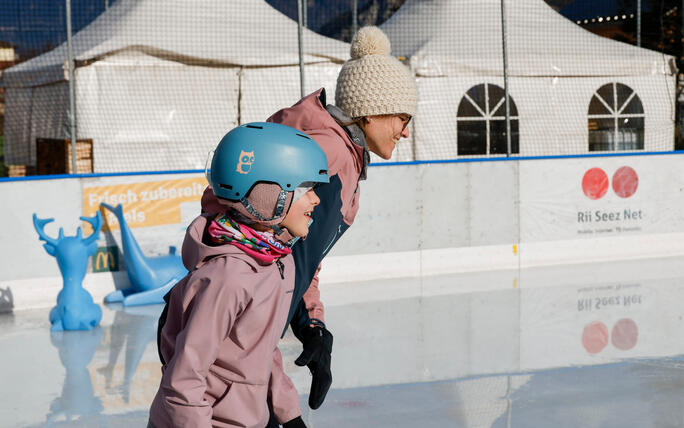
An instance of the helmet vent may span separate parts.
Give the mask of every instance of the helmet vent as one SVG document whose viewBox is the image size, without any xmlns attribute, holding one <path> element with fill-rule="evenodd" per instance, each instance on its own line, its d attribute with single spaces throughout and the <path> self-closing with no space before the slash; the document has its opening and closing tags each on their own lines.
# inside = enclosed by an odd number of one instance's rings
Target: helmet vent
<svg viewBox="0 0 684 428">
<path fill-rule="evenodd" d="M 319 175 L 326 175 L 328 171 L 326 170 L 319 170 Z"/>
<path fill-rule="evenodd" d="M 306 135 L 299 133 L 298 133 L 295 135 L 308 139 L 309 139 L 311 138 Z"/>
<path fill-rule="evenodd" d="M 249 124 L 245 126 L 248 128 L 259 129 L 263 129 L 263 127 L 261 126 L 253 125 Z"/>
<path fill-rule="evenodd" d="M 230 185 L 219 183 L 219 187 L 222 188 L 229 190 L 231 190 L 234 188 Z"/>
<path fill-rule="evenodd" d="M 287 184 L 288 189 L 290 186 L 291 188 L 291 184 Z"/>
</svg>

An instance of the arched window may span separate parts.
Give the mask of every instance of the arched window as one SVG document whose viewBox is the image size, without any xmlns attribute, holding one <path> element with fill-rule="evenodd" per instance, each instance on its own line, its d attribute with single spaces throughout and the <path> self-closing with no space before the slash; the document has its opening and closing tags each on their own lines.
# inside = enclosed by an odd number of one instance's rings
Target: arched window
<svg viewBox="0 0 684 428">
<path fill-rule="evenodd" d="M 460 102 L 457 114 L 457 141 L 458 155 L 507 154 L 507 145 L 505 111 L 505 92 L 503 88 L 493 84 L 479 84 L 469 89 Z M 511 138 L 511 153 L 519 153 L 519 125 L 517 108 L 509 94 Z"/>
<path fill-rule="evenodd" d="M 642 104 L 636 93 L 629 87 L 623 84 L 614 82 L 600 87 L 590 101 L 588 113 L 588 135 L 589 151 L 644 150 L 644 112 Z"/>
</svg>

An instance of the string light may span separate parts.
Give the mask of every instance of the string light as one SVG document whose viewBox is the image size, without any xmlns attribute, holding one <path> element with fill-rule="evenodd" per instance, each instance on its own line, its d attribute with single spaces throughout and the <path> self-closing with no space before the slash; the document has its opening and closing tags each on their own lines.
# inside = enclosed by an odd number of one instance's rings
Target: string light
<svg viewBox="0 0 684 428">
<path fill-rule="evenodd" d="M 627 15 L 621 15 L 601 17 L 581 20 L 581 19 L 576 21 L 577 25 L 586 24 L 606 21 L 607 22 L 623 20 L 630 19 L 634 19 L 634 14 Z M 676 12 L 677 8 L 676 7 L 665 14 Z"/>
</svg>

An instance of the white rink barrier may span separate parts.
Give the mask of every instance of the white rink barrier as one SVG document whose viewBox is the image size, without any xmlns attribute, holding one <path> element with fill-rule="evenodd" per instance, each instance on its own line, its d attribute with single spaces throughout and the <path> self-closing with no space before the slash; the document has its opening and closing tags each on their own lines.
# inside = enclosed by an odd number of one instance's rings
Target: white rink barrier
<svg viewBox="0 0 684 428">
<path fill-rule="evenodd" d="M 481 271 L 522 269 L 528 267 L 684 255 L 684 156 L 666 155 L 595 157 L 484 162 L 466 162 L 381 166 L 369 168 L 367 181 L 361 183 L 361 207 L 354 224 L 326 258 L 320 279 L 325 284 L 392 278 L 416 277 Z M 56 220 L 44 229 L 55 237 L 62 226 L 66 235 L 74 235 L 81 215 L 93 215 L 100 202 L 123 203 L 133 233 L 146 256 L 167 255 L 169 245 L 180 249 L 187 224 L 200 212 L 199 198 L 207 182 L 202 174 L 151 174 L 10 181 L 0 182 L 0 192 L 7 209 L 0 211 L 0 220 L 4 226 L 0 231 L 0 310 L 53 306 L 62 282 L 56 261 L 44 251 L 32 224 L 32 214 Z M 98 243 L 102 256 L 92 258 L 84 284 L 98 302 L 112 289 L 128 287 L 121 254 L 114 254 L 120 239 L 117 222 L 105 211 L 111 230 L 103 230 Z M 510 288 L 508 283 L 491 286 L 495 288 Z"/>
</svg>

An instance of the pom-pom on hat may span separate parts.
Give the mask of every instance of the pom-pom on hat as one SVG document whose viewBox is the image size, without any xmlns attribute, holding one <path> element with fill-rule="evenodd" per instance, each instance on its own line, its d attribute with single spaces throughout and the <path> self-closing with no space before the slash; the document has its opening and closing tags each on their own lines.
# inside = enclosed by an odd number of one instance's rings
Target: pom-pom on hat
<svg viewBox="0 0 684 428">
<path fill-rule="evenodd" d="M 344 64 L 338 76 L 335 100 L 336 105 L 352 118 L 377 115 L 405 113 L 411 115 L 415 115 L 417 102 L 417 90 L 414 78 L 408 68 L 395 58 L 390 55 L 390 42 L 386 35 L 378 27 L 372 26 L 362 28 L 354 35 L 351 45 L 351 59 Z"/>
</svg>

